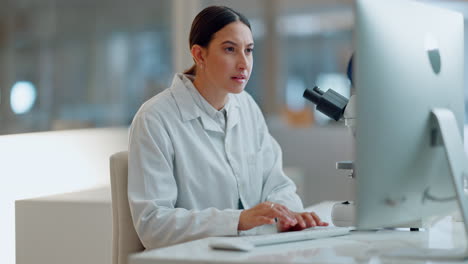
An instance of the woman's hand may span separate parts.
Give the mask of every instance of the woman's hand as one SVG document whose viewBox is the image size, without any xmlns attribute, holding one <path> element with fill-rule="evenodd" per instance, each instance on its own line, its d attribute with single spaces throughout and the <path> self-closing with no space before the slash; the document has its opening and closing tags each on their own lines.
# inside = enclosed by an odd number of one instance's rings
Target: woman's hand
<svg viewBox="0 0 468 264">
<path fill-rule="evenodd" d="M 292 213 L 295 218 L 297 223 L 293 225 L 289 222 L 285 222 L 280 219 L 277 223 L 277 228 L 279 232 L 292 231 L 299 231 L 308 228 L 318 226 L 328 226 L 328 223 L 324 222 L 322 222 L 318 215 L 313 212 L 306 212 L 298 213 L 292 212 Z"/>
<path fill-rule="evenodd" d="M 251 229 L 255 227 L 267 224 L 274 224 L 276 218 L 282 223 L 286 226 L 294 226 L 298 225 L 297 218 L 294 213 L 289 210 L 284 206 L 280 204 L 269 202 L 263 202 L 250 209 L 245 210 L 241 212 L 239 220 L 238 229 L 239 231 L 243 231 Z"/>
</svg>

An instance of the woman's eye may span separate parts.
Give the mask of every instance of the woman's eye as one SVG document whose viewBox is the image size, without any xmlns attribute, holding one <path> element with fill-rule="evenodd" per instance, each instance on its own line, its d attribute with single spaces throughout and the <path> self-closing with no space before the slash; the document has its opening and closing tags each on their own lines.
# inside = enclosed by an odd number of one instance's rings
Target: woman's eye
<svg viewBox="0 0 468 264">
<path fill-rule="evenodd" d="M 234 52 L 234 48 L 232 47 L 228 47 L 224 49 L 229 52 Z"/>
<path fill-rule="evenodd" d="M 247 49 L 246 50 L 247 53 L 252 53 L 254 49 L 253 48 L 249 48 Z"/>
</svg>

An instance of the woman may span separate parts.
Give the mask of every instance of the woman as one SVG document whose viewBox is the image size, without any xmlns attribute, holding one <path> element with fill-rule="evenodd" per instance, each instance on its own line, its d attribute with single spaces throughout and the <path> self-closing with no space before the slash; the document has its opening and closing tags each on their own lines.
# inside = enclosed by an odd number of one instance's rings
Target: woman
<svg viewBox="0 0 468 264">
<path fill-rule="evenodd" d="M 250 76 L 253 64 L 253 38 L 248 20 L 242 15 L 227 7 L 212 6 L 201 11 L 193 21 L 189 42 L 195 65 L 183 74 L 176 74 L 170 87 L 146 102 L 140 109 L 133 120 L 130 132 L 128 194 L 134 225 L 145 248 L 156 248 L 204 237 L 236 235 L 241 231 L 267 224 L 274 224 L 276 218 L 278 231 L 299 230 L 318 225 L 326 225 L 316 214 L 305 212 L 293 182 L 283 173 L 281 151 L 279 146 L 269 133 L 262 113 L 252 98 L 244 90 Z"/>
</svg>

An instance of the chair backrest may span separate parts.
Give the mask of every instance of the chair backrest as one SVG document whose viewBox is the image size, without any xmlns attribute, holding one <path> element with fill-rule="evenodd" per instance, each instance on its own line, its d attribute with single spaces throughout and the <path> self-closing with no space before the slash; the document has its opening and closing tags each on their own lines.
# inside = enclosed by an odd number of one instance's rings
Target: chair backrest
<svg viewBox="0 0 468 264">
<path fill-rule="evenodd" d="M 128 186 L 128 151 L 124 151 L 113 154 L 110 158 L 110 175 L 112 203 L 112 217 L 113 221 L 112 242 L 112 264 L 126 264 L 127 262 L 128 254 L 145 250 L 138 236 L 134 227 L 129 206 L 127 186 Z"/>
</svg>

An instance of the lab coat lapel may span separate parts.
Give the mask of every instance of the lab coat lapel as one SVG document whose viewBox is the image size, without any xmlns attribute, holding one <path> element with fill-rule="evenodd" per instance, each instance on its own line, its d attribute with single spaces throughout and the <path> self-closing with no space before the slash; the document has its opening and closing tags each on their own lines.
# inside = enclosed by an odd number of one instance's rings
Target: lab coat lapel
<svg viewBox="0 0 468 264">
<path fill-rule="evenodd" d="M 238 124 L 240 119 L 240 108 L 236 95 L 230 95 L 231 106 L 230 107 L 230 111 L 228 111 L 227 126 L 227 130 L 230 130 Z"/>
</svg>

